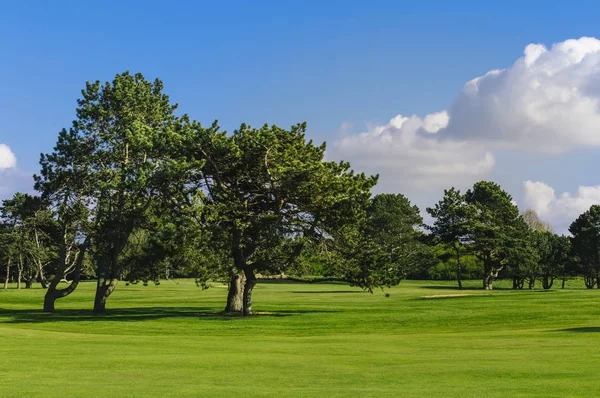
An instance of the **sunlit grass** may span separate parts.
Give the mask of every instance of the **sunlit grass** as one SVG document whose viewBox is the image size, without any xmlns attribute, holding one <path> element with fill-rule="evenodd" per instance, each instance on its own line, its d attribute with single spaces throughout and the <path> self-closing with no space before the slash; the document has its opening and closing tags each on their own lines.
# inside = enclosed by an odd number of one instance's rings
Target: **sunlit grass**
<svg viewBox="0 0 600 398">
<path fill-rule="evenodd" d="M 219 316 L 224 304 L 226 288 L 216 285 L 204 292 L 191 281 L 164 282 L 159 286 L 119 285 L 109 302 L 106 316 L 91 315 L 94 283 L 82 283 L 76 293 L 57 303 L 57 314 L 42 314 L 42 289 L 0 291 L 0 397 L 44 396 L 48 397 L 87 396 L 311 396 L 343 397 L 354 396 L 484 396 L 589 396 L 595 394 L 600 355 L 596 348 L 600 330 L 600 291 L 580 289 L 582 284 L 571 282 L 567 289 L 511 291 L 508 282 L 500 282 L 494 292 L 482 291 L 479 281 L 468 281 L 466 290 L 456 291 L 452 282 L 404 282 L 386 297 L 380 290 L 373 295 L 341 284 L 260 283 L 255 289 L 254 308 L 260 315 L 249 318 Z"/>
</svg>

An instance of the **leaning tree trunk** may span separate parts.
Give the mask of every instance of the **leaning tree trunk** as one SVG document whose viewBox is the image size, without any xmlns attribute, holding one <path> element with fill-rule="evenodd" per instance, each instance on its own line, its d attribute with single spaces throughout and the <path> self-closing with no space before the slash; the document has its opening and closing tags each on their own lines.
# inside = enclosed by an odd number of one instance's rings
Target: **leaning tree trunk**
<svg viewBox="0 0 600 398">
<path fill-rule="evenodd" d="M 55 308 L 55 300 L 66 297 L 75 291 L 79 283 L 84 257 L 90 242 L 89 237 L 79 249 L 75 263 L 75 267 L 73 273 L 73 278 L 70 285 L 64 289 L 58 290 L 57 287 L 62 279 L 67 276 L 65 274 L 67 271 L 67 258 L 65 251 L 61 252 L 61 261 L 59 267 L 46 292 L 44 300 L 44 305 L 43 312 L 54 312 Z"/>
<path fill-rule="evenodd" d="M 224 311 L 226 313 L 242 313 L 243 309 L 243 299 L 244 289 L 246 278 L 244 272 L 234 271 L 230 277 L 228 292 L 227 302 L 226 307 Z"/>
<path fill-rule="evenodd" d="M 246 280 L 244 285 L 243 298 L 243 315 L 246 316 L 252 315 L 252 293 L 253 289 L 256 284 L 256 277 L 252 269 L 248 268 L 243 272 L 245 272 Z"/>
<path fill-rule="evenodd" d="M 8 287 L 10 276 L 11 260 L 9 259 L 6 266 L 6 278 L 4 282 L 4 289 L 8 289 Z"/>
</svg>

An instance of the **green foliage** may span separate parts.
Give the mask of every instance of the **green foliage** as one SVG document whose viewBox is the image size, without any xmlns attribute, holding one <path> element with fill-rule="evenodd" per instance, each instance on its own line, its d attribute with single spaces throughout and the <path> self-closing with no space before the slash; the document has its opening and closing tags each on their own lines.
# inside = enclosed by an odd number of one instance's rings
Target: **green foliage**
<svg viewBox="0 0 600 398">
<path fill-rule="evenodd" d="M 600 205 L 592 205 L 589 210 L 580 215 L 569 227 L 569 232 L 573 235 L 571 240 L 573 252 L 578 259 L 579 271 L 584 276 L 587 288 L 593 288 L 595 284 L 600 285 Z"/>
<path fill-rule="evenodd" d="M 492 182 L 483 181 L 475 184 L 473 188 L 465 193 L 465 200 L 468 205 L 468 230 L 466 239 L 469 243 L 469 248 L 483 263 L 485 275 L 484 282 L 484 288 L 491 289 L 493 281 L 498 276 L 499 272 L 509 266 L 522 261 L 531 261 L 533 255 L 528 245 L 527 227 L 523 219 L 519 215 L 517 206 L 513 204 L 512 197 L 497 184 Z"/>
<path fill-rule="evenodd" d="M 339 275 L 354 286 L 358 286 L 371 292 L 376 288 L 395 286 L 411 272 L 418 272 L 435 264 L 435 258 L 431 249 L 424 241 L 424 235 L 419 229 L 422 225 L 422 220 L 417 206 L 411 205 L 408 199 L 400 194 L 379 194 L 374 197 L 367 208 L 364 221 L 360 224 L 346 229 L 344 233 L 335 235 L 333 244 L 339 255 L 337 264 Z"/>
</svg>

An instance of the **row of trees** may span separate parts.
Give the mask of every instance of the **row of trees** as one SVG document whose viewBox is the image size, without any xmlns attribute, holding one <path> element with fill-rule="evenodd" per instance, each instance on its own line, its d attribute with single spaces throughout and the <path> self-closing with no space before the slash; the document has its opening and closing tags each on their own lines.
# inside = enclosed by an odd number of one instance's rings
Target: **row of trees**
<svg viewBox="0 0 600 398">
<path fill-rule="evenodd" d="M 572 227 L 573 239 L 555 235 L 531 212 L 520 216 L 509 195 L 496 184 L 482 181 L 464 194 L 450 188 L 438 204 L 427 210 L 436 221 L 425 229 L 418 209 L 401 194 L 370 194 L 378 177 L 354 173 L 347 162 L 324 161 L 325 144 L 316 145 L 305 137 L 305 123 L 286 129 L 268 125 L 258 129 L 243 125 L 231 134 L 221 131 L 216 122 L 206 127 L 184 115 L 178 116 L 159 79 L 149 82 L 140 74 L 123 73 L 106 83 L 87 83 L 76 110 L 77 117 L 70 128 L 61 131 L 53 152 L 40 156 L 41 171 L 34 178 L 38 196 L 18 194 L 2 203 L 0 230 L 0 261 L 6 266 L 5 287 L 11 278 L 29 285 L 38 280 L 47 290 L 43 310 L 53 312 L 56 300 L 73 293 L 83 274 L 97 279 L 94 312 L 101 313 L 120 280 L 147 281 L 176 276 L 193 276 L 203 288 L 210 280 L 223 279 L 230 284 L 225 311 L 251 315 L 253 290 L 259 273 L 276 274 L 305 272 L 308 263 L 320 268 L 320 273 L 372 291 L 376 288 L 397 285 L 408 273 L 420 274 L 438 263 L 439 248 L 451 253 L 456 265 L 456 277 L 461 288 L 463 259 L 476 259 L 484 271 L 483 286 L 491 290 L 495 277 L 510 276 L 517 288 L 541 278 L 544 288 L 550 288 L 555 278 L 566 274 L 576 263 L 589 286 L 598 285 L 599 243 L 594 258 L 589 243 L 600 236 L 589 231 L 600 224 L 600 212 L 580 217 Z"/>
</svg>

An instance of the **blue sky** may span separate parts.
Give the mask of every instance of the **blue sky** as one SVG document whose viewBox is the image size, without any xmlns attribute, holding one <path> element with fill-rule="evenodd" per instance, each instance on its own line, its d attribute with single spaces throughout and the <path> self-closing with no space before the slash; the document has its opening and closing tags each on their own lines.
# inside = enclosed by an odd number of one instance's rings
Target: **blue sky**
<svg viewBox="0 0 600 398">
<path fill-rule="evenodd" d="M 161 77 L 171 98 L 180 104 L 180 110 L 208 124 L 216 118 L 229 131 L 241 123 L 289 125 L 306 119 L 312 138 L 329 141 L 331 148 L 343 133 L 352 137 L 386 124 L 397 115 L 424 115 L 450 109 L 466 82 L 493 69 L 509 67 L 523 56 L 524 47 L 531 43 L 550 45 L 585 36 L 600 37 L 600 4 L 592 1 L 453 1 L 296 1 L 240 1 L 218 2 L 188 1 L 109 1 L 8 1 L 0 3 L 0 77 L 0 144 L 8 145 L 18 161 L 12 172 L 0 170 L 0 195 L 24 188 L 23 176 L 36 171 L 39 153 L 52 150 L 59 129 L 70 126 L 79 92 L 86 80 L 106 80 L 125 70 L 144 73 L 148 78 Z M 522 181 L 542 182 L 558 191 L 551 206 L 558 206 L 560 191 L 576 193 L 580 186 L 598 187 L 600 180 L 588 167 L 598 154 L 595 141 L 585 140 L 563 153 L 515 150 L 511 145 L 481 144 L 481 150 L 494 156 L 493 167 L 486 163 L 482 172 L 466 179 L 444 170 L 442 183 L 468 186 L 475 179 L 494 178 L 507 187 L 520 204 L 536 205 L 537 197 L 526 197 Z M 414 175 L 402 161 L 382 171 L 382 190 L 403 192 L 421 206 L 433 204 L 442 189 L 439 174 L 428 183 L 428 174 Z M 333 157 L 357 158 L 357 167 L 372 172 L 380 172 L 368 156 L 342 146 L 331 152 Z M 455 140 L 460 136 L 458 131 L 451 112 L 448 136 Z M 458 148 L 475 146 L 470 140 Z M 392 160 L 404 156 L 404 152 L 392 155 Z M 419 177 L 420 183 L 405 180 Z M 537 145 L 528 139 L 523 145 Z M 418 151 L 410 154 L 420 160 Z"/>
</svg>

